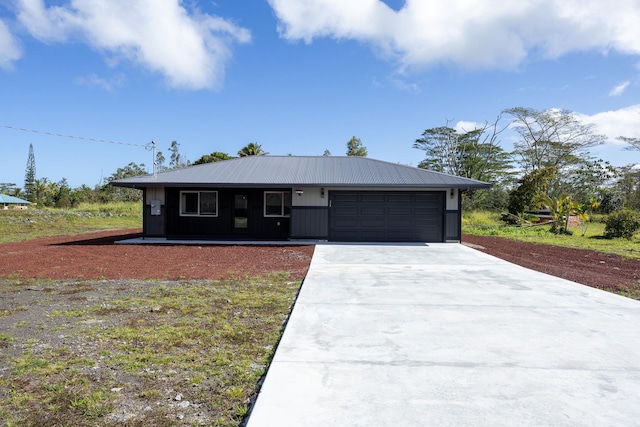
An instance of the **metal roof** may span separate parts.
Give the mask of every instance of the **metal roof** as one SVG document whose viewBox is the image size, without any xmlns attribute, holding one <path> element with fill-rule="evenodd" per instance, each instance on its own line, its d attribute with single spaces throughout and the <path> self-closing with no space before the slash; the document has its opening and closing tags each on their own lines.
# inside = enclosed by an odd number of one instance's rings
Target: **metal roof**
<svg viewBox="0 0 640 427">
<path fill-rule="evenodd" d="M 254 187 L 261 186 L 280 187 L 303 186 L 348 187 L 450 188 L 490 188 L 491 184 L 484 182 L 364 157 L 350 156 L 316 156 L 312 157 L 296 156 L 247 156 L 229 160 L 211 163 L 158 173 L 156 177 L 148 175 L 122 179 L 111 182 L 114 186 L 137 188 L 154 186 L 177 187 L 212 187 Z"/>
<path fill-rule="evenodd" d="M 0 194 L 0 203 L 5 204 L 31 204 L 31 202 L 12 196 L 9 196 L 4 194 Z"/>
</svg>

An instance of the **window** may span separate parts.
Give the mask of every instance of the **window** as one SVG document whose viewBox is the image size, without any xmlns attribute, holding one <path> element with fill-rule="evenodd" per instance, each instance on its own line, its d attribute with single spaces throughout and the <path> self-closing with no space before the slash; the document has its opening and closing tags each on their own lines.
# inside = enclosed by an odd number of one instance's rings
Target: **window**
<svg viewBox="0 0 640 427">
<path fill-rule="evenodd" d="M 218 191 L 204 191 L 200 192 L 196 191 L 184 191 L 180 193 L 180 216 L 217 216 L 217 199 Z"/>
<path fill-rule="evenodd" d="M 287 192 L 265 191 L 264 196 L 264 217 L 289 217 L 291 208 L 291 192 Z"/>
</svg>

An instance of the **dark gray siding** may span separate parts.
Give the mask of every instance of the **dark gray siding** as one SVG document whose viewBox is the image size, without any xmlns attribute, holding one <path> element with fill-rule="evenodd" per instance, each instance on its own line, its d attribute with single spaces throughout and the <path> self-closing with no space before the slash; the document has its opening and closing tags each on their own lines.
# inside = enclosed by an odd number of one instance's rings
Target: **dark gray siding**
<svg viewBox="0 0 640 427">
<path fill-rule="evenodd" d="M 292 207 L 291 220 L 291 239 L 315 239 L 326 240 L 328 237 L 328 218 L 329 212 L 327 207 Z"/>
<path fill-rule="evenodd" d="M 447 211 L 445 218 L 445 241 L 461 241 L 461 222 L 460 211 Z"/>
<path fill-rule="evenodd" d="M 264 197 L 264 192 L 271 189 L 251 189 L 243 188 L 239 189 L 199 188 L 166 188 L 166 214 L 167 221 L 166 232 L 167 238 L 173 239 L 206 238 L 239 239 L 249 238 L 254 239 L 262 239 L 285 240 L 289 237 L 290 217 L 265 217 L 263 209 Z M 200 217 L 180 216 L 180 191 L 218 191 L 218 217 Z M 247 228 L 241 229 L 234 228 L 234 199 L 236 194 L 246 195 L 248 201 Z"/>
</svg>

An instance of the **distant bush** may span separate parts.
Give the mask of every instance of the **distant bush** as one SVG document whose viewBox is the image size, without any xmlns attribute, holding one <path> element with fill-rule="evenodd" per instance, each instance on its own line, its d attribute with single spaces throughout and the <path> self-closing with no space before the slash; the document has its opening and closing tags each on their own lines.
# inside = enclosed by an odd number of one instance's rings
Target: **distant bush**
<svg viewBox="0 0 640 427">
<path fill-rule="evenodd" d="M 615 238 L 621 238 L 631 239 L 636 231 L 640 228 L 640 213 L 634 210 L 626 209 L 609 214 L 605 221 L 605 230 L 604 237 L 608 239 Z"/>
</svg>

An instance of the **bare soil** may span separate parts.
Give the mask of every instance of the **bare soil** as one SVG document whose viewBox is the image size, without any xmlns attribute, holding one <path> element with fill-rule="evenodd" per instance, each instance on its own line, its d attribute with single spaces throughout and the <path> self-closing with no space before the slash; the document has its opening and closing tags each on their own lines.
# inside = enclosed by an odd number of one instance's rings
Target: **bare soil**
<svg viewBox="0 0 640 427">
<path fill-rule="evenodd" d="M 302 280 L 307 273 L 314 246 L 273 246 L 251 245 L 212 246 L 204 245 L 114 245 L 115 241 L 139 236 L 139 230 L 121 230 L 78 236 L 53 237 L 0 245 L 0 277 L 19 279 L 84 279 L 88 280 L 133 279 L 161 279 L 165 280 L 196 279 L 223 279 L 233 277 L 243 277 L 288 271 L 292 280 Z M 462 242 L 479 250 L 522 266 L 590 286 L 612 291 L 640 288 L 640 261 L 627 259 L 614 255 L 593 251 L 522 242 L 501 237 L 464 235 Z"/>
<path fill-rule="evenodd" d="M 218 387 L 219 377 L 205 378 L 195 390 L 189 379 L 197 374 L 192 370 L 144 370 L 137 374 L 128 373 L 108 356 L 119 343 L 92 339 L 84 329 L 108 330 L 119 325 L 147 326 L 172 321 L 177 314 L 164 307 L 139 307 L 134 310 L 118 310 L 112 302 L 139 299 L 160 287 L 170 290 L 199 286 L 199 281 L 246 278 L 286 272 L 294 287 L 307 273 L 315 246 L 210 245 L 115 245 L 114 241 L 139 236 L 139 230 L 120 230 L 85 235 L 44 238 L 16 243 L 0 244 L 0 401 L 13 403 L 9 410 L 0 405 L 0 426 L 4 426 L 3 413 L 19 411 L 19 396 L 39 396 L 35 391 L 49 389 L 27 374 L 15 374 L 7 362 L 18 359 L 25 363 L 33 358 L 38 361 L 56 354 L 58 358 L 96 361 L 90 366 L 77 369 L 92 384 L 114 384 L 110 390 L 117 398 L 102 418 L 70 417 L 69 412 L 51 411 L 50 406 L 73 407 L 83 400 L 73 394 L 75 387 L 65 385 L 60 401 L 23 403 L 25 425 L 141 425 L 238 425 L 239 417 L 217 413 L 204 403 Z M 498 237 L 463 235 L 463 243 L 481 251 L 523 266 L 590 286 L 617 292 L 632 290 L 639 294 L 640 262 L 598 252 L 522 242 Z M 228 318 L 234 318 L 246 308 L 223 298 L 227 303 Z M 103 307 L 100 312 L 91 311 L 94 307 Z M 230 423 L 216 421 L 221 416 Z M 282 311 L 280 321 L 287 317 Z"/>
<path fill-rule="evenodd" d="M 115 245 L 114 241 L 141 236 L 138 229 L 94 233 L 78 236 L 61 236 L 0 245 L 0 277 L 19 279 L 160 279 L 168 280 L 189 279 L 221 279 L 252 276 L 272 273 L 289 272 L 291 280 L 302 280 L 306 274 L 314 246 L 284 246 L 238 245 L 223 246 L 207 245 Z"/>
</svg>

